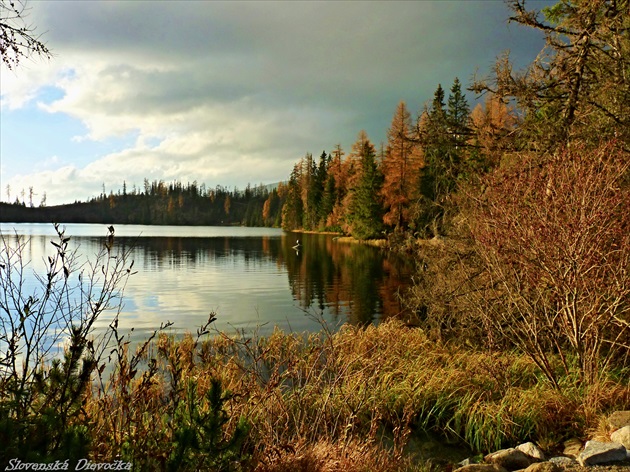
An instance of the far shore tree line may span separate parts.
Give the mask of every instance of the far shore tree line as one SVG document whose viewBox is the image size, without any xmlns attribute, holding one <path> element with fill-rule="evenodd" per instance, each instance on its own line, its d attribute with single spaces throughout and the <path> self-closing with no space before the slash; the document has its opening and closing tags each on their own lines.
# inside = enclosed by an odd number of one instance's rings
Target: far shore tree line
<svg viewBox="0 0 630 472">
<path fill-rule="evenodd" d="M 142 188 L 133 187 L 128 192 L 126 182 L 120 191 L 107 194 L 104 189 L 101 194 L 85 202 L 76 201 L 70 204 L 50 206 L 42 205 L 35 207 L 17 199 L 12 205 L 0 204 L 0 221 L 9 222 L 46 222 L 83 223 L 178 225 L 223 225 L 280 226 L 281 195 L 283 190 L 282 182 L 276 187 L 269 185 L 246 186 L 243 190 L 237 188 L 231 189 L 221 186 L 207 188 L 205 184 L 191 183 L 152 181 L 145 180 Z"/>
</svg>

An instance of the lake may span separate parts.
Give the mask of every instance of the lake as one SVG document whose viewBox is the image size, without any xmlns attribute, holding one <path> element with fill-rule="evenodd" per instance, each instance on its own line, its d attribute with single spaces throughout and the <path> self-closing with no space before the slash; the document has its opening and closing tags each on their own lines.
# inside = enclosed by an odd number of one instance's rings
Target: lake
<svg viewBox="0 0 630 472">
<path fill-rule="evenodd" d="M 286 233 L 279 229 L 266 228 L 115 225 L 115 246 L 129 250 L 136 273 L 130 277 L 125 289 L 119 327 L 127 333 L 133 326 L 136 341 L 144 338 L 162 323 L 172 321 L 175 332 L 194 331 L 214 312 L 217 318 L 215 327 L 228 333 L 268 334 L 277 326 L 285 330 L 298 332 L 320 330 L 322 319 L 333 331 L 346 322 L 355 324 L 376 323 L 388 317 L 401 315 L 403 311 L 399 296 L 411 282 L 413 264 L 409 261 L 370 246 L 340 242 L 332 235 Z M 24 258 L 30 261 L 26 286 L 31 289 L 35 286 L 35 272 L 45 275 L 46 258 L 56 252 L 50 241 L 57 238 L 51 224 L 19 224 L 3 223 L 0 228 L 3 238 L 14 248 L 18 238 L 25 238 Z M 86 224 L 67 224 L 65 234 L 70 237 L 69 250 L 77 249 L 82 261 L 92 260 L 103 246 L 108 232 L 106 225 Z M 96 326 L 97 332 L 106 329 L 113 312 L 102 318 Z"/>
</svg>

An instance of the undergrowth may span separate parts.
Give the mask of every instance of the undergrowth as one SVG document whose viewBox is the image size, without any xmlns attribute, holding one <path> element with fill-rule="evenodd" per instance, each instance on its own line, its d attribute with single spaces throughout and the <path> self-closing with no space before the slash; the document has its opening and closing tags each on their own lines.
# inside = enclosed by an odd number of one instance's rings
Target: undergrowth
<svg viewBox="0 0 630 472">
<path fill-rule="evenodd" d="M 476 452 L 486 452 L 531 439 L 549 448 L 570 437 L 582 437 L 598 424 L 602 413 L 630 401 L 630 386 L 611 379 L 598 386 L 583 386 L 578 377 L 562 377 L 563 391 L 553 388 L 529 358 L 515 352 L 483 352 L 453 344 L 432 342 L 423 332 L 394 320 L 362 328 L 345 325 L 337 334 L 324 331 L 309 334 L 287 333 L 277 330 L 268 337 L 233 337 L 221 332 L 204 340 L 189 334 L 179 340 L 162 332 L 138 354 L 149 367 L 132 379 L 115 371 L 106 390 L 88 398 L 87 407 L 96 443 L 103 446 L 96 453 L 99 461 L 112 460 L 120 454 L 141 468 L 165 468 L 182 447 L 182 424 L 200 438 L 203 425 L 182 417 L 181 412 L 193 409 L 200 418 L 221 410 L 222 432 L 213 436 L 223 444 L 211 454 L 194 441 L 188 445 L 190 469 L 180 464 L 180 470 L 192 470 L 209 457 L 224 457 L 211 470 L 413 470 L 410 458 L 403 452 L 410 436 L 421 429 L 466 444 Z M 224 391 L 220 405 L 205 400 L 219 384 Z M 307 462 L 312 468 L 299 468 Z"/>
</svg>

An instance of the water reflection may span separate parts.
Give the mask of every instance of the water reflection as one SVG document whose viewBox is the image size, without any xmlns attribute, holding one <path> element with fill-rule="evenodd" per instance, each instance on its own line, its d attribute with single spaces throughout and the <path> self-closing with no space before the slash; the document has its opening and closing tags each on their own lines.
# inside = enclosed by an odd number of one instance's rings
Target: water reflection
<svg viewBox="0 0 630 472">
<path fill-rule="evenodd" d="M 299 250 L 295 250 L 291 245 L 291 238 L 287 237 L 283 246 L 283 254 L 277 259 L 286 265 L 292 294 L 304 309 L 315 307 L 322 311 L 328 310 L 336 317 L 354 324 L 364 324 L 400 314 L 403 309 L 397 294 L 408 285 L 411 267 L 402 260 L 391 255 L 387 257 L 379 250 L 369 246 L 336 242 L 337 238 L 331 236 L 303 234 Z"/>
<path fill-rule="evenodd" d="M 274 326 L 299 331 L 320 329 L 320 325 L 308 314 L 317 314 L 333 327 L 345 322 L 363 324 L 398 315 L 403 310 L 397 294 L 409 284 L 411 268 L 404 260 L 393 258 L 372 247 L 338 242 L 334 237 L 326 235 L 296 235 L 268 229 L 257 233 L 255 228 L 235 228 L 231 236 L 223 229 L 214 236 L 208 227 L 202 236 L 183 237 L 181 228 L 176 236 L 159 236 L 159 230 L 153 227 L 151 236 L 134 236 L 130 228 L 117 229 L 116 245 L 121 249 L 130 251 L 137 274 L 130 278 L 125 290 L 124 305 L 120 318 L 120 328 L 133 329 L 140 335 L 148 333 L 167 320 L 174 321 L 176 329 L 193 331 L 204 322 L 210 312 L 215 311 L 218 317 L 217 327 L 224 330 L 237 329 L 250 332 L 260 326 L 262 334 L 270 332 Z M 54 252 L 49 234 L 35 234 L 31 225 L 15 225 L 16 233 L 30 235 L 24 257 L 31 260 L 33 269 L 39 271 L 44 269 L 43 259 Z M 73 235 L 70 246 L 83 255 L 95 255 L 103 245 L 105 233 L 98 224 L 95 228 L 80 228 L 79 235 Z M 15 244 L 16 234 L 2 227 L 3 235 L 11 244 Z M 99 321 L 98 329 L 105 329 L 113 314 Z M 66 234 L 72 235 L 72 228 L 68 228 Z M 190 229 L 193 235 L 200 229 Z M 301 241 L 296 249 L 296 239 Z"/>
</svg>

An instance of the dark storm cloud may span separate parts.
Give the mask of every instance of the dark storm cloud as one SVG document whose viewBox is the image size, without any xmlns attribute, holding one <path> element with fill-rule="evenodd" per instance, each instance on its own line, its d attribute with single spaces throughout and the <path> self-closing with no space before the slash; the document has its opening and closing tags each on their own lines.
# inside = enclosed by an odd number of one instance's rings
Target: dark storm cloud
<svg viewBox="0 0 630 472">
<path fill-rule="evenodd" d="M 510 47 L 517 56 L 527 53 L 532 58 L 540 48 L 541 41 L 532 41 L 532 35 L 515 26 L 511 35 L 505 26 L 508 10 L 501 2 L 204 2 L 50 2 L 43 12 L 49 31 L 50 43 L 62 48 L 78 49 L 102 56 L 142 62 L 149 58 L 180 67 L 184 80 L 173 81 L 170 101 L 194 93 L 201 97 L 236 98 L 240 95 L 257 95 L 259 99 L 280 104 L 286 102 L 301 104 L 326 102 L 336 107 L 357 106 L 366 111 L 372 108 L 369 103 L 374 100 L 380 105 L 387 101 L 393 110 L 399 98 L 428 100 L 437 83 L 450 83 L 456 75 L 466 82 L 477 67 L 485 71 L 501 51 Z"/>
<path fill-rule="evenodd" d="M 376 144 L 383 141 L 398 101 L 405 100 L 413 114 L 431 99 L 439 82 L 447 90 L 457 75 L 466 87 L 475 69 L 484 75 L 504 49 L 511 49 L 516 64 L 530 63 L 542 47 L 542 37 L 515 25 L 507 26 L 508 10 L 501 1 L 318 1 L 244 2 L 52 1 L 34 3 L 32 18 L 56 54 L 45 74 L 33 73 L 14 86 L 19 96 L 7 97 L 7 103 L 23 103 L 32 94 L 27 85 L 32 79 L 33 87 L 54 86 L 64 97 L 41 106 L 50 113 L 62 113 L 80 120 L 88 130 L 87 139 L 102 140 L 110 136 L 138 136 L 135 146 L 98 157 L 93 164 L 79 168 L 86 190 L 109 172 L 113 181 L 141 182 L 144 176 L 159 176 L 164 179 L 222 179 L 213 183 L 242 186 L 248 182 L 272 182 L 288 177 L 292 163 L 308 151 L 317 155 L 340 142 L 347 152 L 362 128 Z M 63 158 L 63 149 L 54 151 Z"/>
</svg>

